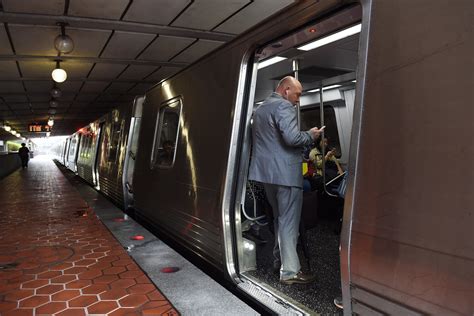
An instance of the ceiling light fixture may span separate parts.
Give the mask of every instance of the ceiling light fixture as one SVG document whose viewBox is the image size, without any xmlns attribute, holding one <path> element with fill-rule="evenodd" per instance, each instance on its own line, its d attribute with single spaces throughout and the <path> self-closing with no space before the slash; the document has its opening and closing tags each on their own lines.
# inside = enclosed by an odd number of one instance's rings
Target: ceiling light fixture
<svg viewBox="0 0 474 316">
<path fill-rule="evenodd" d="M 65 27 L 68 23 L 58 22 L 57 25 L 61 27 L 61 34 L 60 34 L 55 38 L 54 43 L 55 49 L 59 52 L 64 54 L 68 54 L 74 50 L 74 43 L 71 37 L 67 36 L 65 32 Z"/>
<path fill-rule="evenodd" d="M 53 98 L 57 98 L 61 97 L 62 93 L 62 92 L 58 87 L 54 86 L 51 91 L 51 95 Z"/>
<path fill-rule="evenodd" d="M 58 107 L 59 103 L 57 100 L 52 99 L 49 103 L 50 107 L 54 108 Z"/>
<path fill-rule="evenodd" d="M 56 62 L 56 67 L 52 72 L 52 77 L 55 82 L 60 83 L 64 82 L 67 78 L 67 74 L 65 70 L 60 68 L 60 62 L 58 59 Z"/>
<path fill-rule="evenodd" d="M 271 65 L 287 59 L 288 58 L 278 56 L 274 56 L 276 57 L 273 57 L 263 61 L 264 62 L 259 62 L 257 68 L 260 69 L 264 68 Z"/>
<path fill-rule="evenodd" d="M 11 132 L 11 127 L 7 125 L 4 125 L 3 127 L 5 131 L 9 132 L 10 130 Z"/>
<path fill-rule="evenodd" d="M 308 51 L 331 43 L 347 37 L 361 32 L 361 24 L 356 25 L 348 28 L 336 33 L 330 35 L 326 37 L 321 38 L 309 43 L 299 47 L 296 48 L 299 50 Z"/>
<path fill-rule="evenodd" d="M 54 124 L 54 119 L 51 117 L 50 117 L 47 123 L 48 126 L 52 127 Z"/>
<path fill-rule="evenodd" d="M 342 86 L 340 85 L 339 85 L 335 84 L 337 85 L 332 85 L 324 87 L 323 88 L 322 90 L 324 91 L 330 89 L 332 89 L 337 88 Z M 321 89 L 318 88 L 316 89 L 309 90 L 306 92 L 311 93 L 317 92 Z"/>
</svg>

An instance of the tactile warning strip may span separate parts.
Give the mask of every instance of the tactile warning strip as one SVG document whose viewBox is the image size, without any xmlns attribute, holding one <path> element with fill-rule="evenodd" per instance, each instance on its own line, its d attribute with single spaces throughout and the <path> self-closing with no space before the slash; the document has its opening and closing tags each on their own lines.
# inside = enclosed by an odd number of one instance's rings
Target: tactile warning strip
<svg viewBox="0 0 474 316">
<path fill-rule="evenodd" d="M 99 220 L 78 193 L 64 177 L 51 160 L 36 158 L 30 162 L 29 169 L 18 171 L 0 181 L 0 316 L 19 315 L 58 315 L 62 316 L 89 315 L 178 315 L 178 313 Z"/>
</svg>

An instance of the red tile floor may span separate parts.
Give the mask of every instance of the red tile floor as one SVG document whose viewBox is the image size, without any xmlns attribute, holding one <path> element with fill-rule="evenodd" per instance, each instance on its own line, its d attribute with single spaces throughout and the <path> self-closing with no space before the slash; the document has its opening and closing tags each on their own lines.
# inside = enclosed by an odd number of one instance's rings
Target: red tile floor
<svg viewBox="0 0 474 316">
<path fill-rule="evenodd" d="M 17 171 L 0 181 L 0 316 L 21 315 L 56 315 L 61 316 L 90 315 L 178 315 L 177 311 L 129 256 L 119 243 L 99 220 L 51 160 L 39 157 L 31 160 L 29 169 Z"/>
</svg>

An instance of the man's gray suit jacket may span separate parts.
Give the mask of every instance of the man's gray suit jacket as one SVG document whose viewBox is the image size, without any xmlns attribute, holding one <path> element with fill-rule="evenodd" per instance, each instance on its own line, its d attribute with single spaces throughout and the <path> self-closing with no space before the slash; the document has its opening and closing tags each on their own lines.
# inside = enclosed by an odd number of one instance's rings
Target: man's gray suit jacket
<svg viewBox="0 0 474 316">
<path fill-rule="evenodd" d="M 299 131 L 297 123 L 297 113 L 295 108 L 292 104 L 277 93 L 273 93 L 254 111 L 252 130 L 253 144 L 249 175 L 249 180 L 253 180 L 265 183 L 302 188 L 303 183 L 302 168 L 302 147 L 312 143 L 313 139 L 309 131 Z"/>
</svg>

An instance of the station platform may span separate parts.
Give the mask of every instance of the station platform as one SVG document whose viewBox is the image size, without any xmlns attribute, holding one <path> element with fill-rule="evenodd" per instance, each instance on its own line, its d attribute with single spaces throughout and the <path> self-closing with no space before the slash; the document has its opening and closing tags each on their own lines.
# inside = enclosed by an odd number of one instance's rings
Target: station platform
<svg viewBox="0 0 474 316">
<path fill-rule="evenodd" d="M 0 181 L 0 315 L 58 315 L 62 316 L 89 315 L 254 315 L 259 314 L 127 216 L 95 190 L 70 174 L 64 174 L 48 156 L 38 156 L 31 160 L 28 169 L 16 171 Z M 132 236 L 143 236 L 136 240 Z"/>
</svg>

